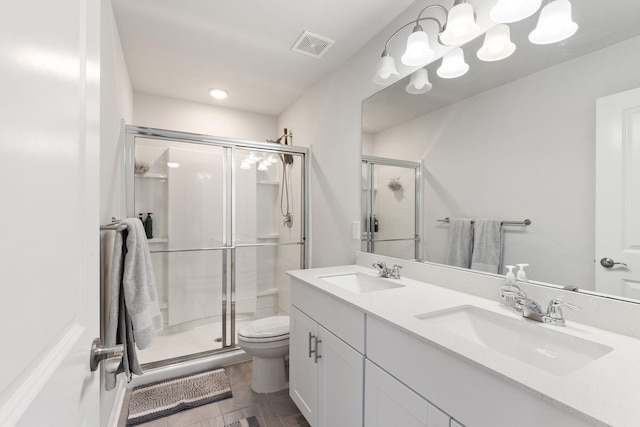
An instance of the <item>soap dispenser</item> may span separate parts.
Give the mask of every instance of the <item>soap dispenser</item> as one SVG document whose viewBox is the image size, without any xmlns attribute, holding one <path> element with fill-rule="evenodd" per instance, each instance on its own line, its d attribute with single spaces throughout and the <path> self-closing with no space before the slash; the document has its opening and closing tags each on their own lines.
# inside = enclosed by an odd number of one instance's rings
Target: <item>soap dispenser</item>
<svg viewBox="0 0 640 427">
<path fill-rule="evenodd" d="M 530 265 L 528 264 L 517 264 L 517 265 L 519 268 L 517 275 L 518 280 L 526 282 L 528 281 L 525 274 L 524 267 L 526 267 Z"/>
<path fill-rule="evenodd" d="M 153 214 L 149 212 L 144 223 L 144 228 L 146 236 L 149 240 L 153 238 L 153 220 L 151 216 Z"/>
<path fill-rule="evenodd" d="M 500 287 L 500 304 L 506 308 L 517 309 L 517 305 L 516 302 L 517 298 L 525 297 L 525 294 L 521 290 L 515 283 L 515 276 L 513 272 L 515 266 L 511 265 L 504 266 L 509 270 L 506 274 L 506 284 Z"/>
</svg>

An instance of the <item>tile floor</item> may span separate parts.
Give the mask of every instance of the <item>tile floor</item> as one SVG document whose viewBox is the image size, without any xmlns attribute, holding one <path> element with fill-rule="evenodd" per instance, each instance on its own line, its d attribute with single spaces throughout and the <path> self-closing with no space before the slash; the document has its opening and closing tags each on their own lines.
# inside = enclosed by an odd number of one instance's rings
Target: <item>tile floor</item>
<svg viewBox="0 0 640 427">
<path fill-rule="evenodd" d="M 308 427 L 309 425 L 290 398 L 287 390 L 269 394 L 257 394 L 250 389 L 251 375 L 251 361 L 231 366 L 225 368 L 231 384 L 233 397 L 221 401 L 180 412 L 176 414 L 140 425 L 144 427 L 220 427 L 249 416 L 256 416 L 261 427 Z M 130 391 L 125 396 L 123 410 L 120 417 L 119 427 L 125 427 Z"/>
</svg>

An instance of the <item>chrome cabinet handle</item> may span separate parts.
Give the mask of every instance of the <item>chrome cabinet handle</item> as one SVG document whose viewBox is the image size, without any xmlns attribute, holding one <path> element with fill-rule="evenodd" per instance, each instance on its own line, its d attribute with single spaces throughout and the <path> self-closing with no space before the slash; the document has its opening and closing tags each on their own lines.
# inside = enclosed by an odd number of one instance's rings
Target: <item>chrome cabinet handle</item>
<svg viewBox="0 0 640 427">
<path fill-rule="evenodd" d="M 314 361 L 317 365 L 319 359 L 323 356 L 319 355 L 318 348 L 318 344 L 322 343 L 322 340 L 318 340 L 318 338 L 316 335 L 315 340 L 315 344 L 314 357 L 315 355 Z"/>
<path fill-rule="evenodd" d="M 622 262 L 616 262 L 612 259 L 607 257 L 600 259 L 600 263 L 603 267 L 607 268 L 611 268 L 616 265 L 620 265 L 626 267 L 628 265 Z"/>
<path fill-rule="evenodd" d="M 312 350 L 312 346 L 311 344 L 314 337 L 311 332 L 309 332 L 308 343 L 308 357 L 311 358 L 314 351 Z"/>
</svg>

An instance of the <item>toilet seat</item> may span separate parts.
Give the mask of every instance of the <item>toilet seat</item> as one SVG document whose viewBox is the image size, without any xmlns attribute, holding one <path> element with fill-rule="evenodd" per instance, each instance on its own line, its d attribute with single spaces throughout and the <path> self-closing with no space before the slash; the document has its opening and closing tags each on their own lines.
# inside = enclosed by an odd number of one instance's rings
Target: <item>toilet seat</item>
<svg viewBox="0 0 640 427">
<path fill-rule="evenodd" d="M 263 342 L 289 341 L 289 316 L 272 316 L 253 321 L 242 327 L 238 331 L 238 338 L 243 341 L 256 343 Z"/>
</svg>

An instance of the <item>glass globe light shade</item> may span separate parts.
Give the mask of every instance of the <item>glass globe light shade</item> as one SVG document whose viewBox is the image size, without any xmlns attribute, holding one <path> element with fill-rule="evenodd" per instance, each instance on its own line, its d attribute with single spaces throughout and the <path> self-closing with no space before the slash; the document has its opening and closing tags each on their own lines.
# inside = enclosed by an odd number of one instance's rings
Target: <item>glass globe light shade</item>
<svg viewBox="0 0 640 427">
<path fill-rule="evenodd" d="M 497 61 L 506 58 L 512 54 L 516 48 L 515 44 L 510 41 L 510 28 L 505 24 L 498 24 L 489 30 L 485 35 L 483 46 L 478 50 L 477 54 L 478 58 L 484 61 Z"/>
<path fill-rule="evenodd" d="M 571 3 L 567 0 L 555 0 L 546 5 L 541 11 L 536 28 L 530 33 L 529 38 L 530 42 L 536 44 L 550 44 L 564 40 L 572 36 L 578 30 L 578 25 L 572 20 L 571 11 Z"/>
</svg>

